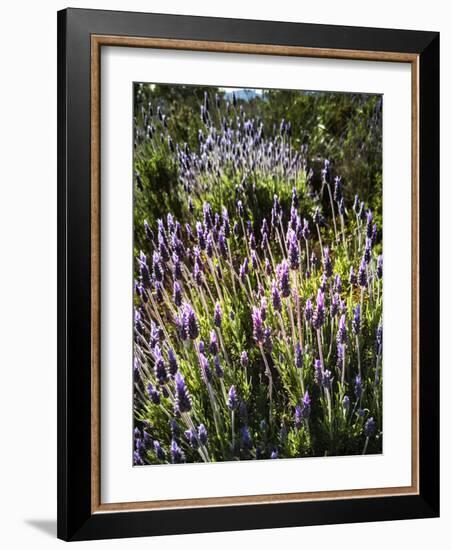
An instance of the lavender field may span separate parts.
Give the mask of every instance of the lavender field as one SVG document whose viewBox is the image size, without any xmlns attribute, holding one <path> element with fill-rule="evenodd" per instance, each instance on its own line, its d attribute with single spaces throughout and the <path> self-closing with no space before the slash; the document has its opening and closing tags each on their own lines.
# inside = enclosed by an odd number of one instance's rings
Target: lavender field
<svg viewBox="0 0 451 550">
<path fill-rule="evenodd" d="M 264 91 L 135 84 L 134 127 L 134 408 L 133 461 L 136 465 L 369 454 L 382 453 L 382 152 L 381 96 L 302 92 Z"/>
</svg>

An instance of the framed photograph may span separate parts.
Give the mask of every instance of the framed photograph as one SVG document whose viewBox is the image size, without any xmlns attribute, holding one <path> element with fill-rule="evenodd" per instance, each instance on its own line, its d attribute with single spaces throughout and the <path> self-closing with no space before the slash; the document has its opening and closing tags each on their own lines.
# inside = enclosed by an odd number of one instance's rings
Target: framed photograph
<svg viewBox="0 0 451 550">
<path fill-rule="evenodd" d="M 439 221 L 439 34 L 430 32 L 70 9 L 58 13 L 58 186 L 59 200 L 58 537 L 76 540 L 431 517 L 439 515 Z"/>
</svg>

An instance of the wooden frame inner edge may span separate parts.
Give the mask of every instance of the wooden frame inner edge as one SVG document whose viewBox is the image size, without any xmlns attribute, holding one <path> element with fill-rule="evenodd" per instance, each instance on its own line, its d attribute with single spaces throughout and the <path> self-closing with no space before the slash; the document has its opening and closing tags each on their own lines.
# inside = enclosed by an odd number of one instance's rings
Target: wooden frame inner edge
<svg viewBox="0 0 451 550">
<path fill-rule="evenodd" d="M 332 500 L 348 498 L 382 497 L 419 494 L 419 305 L 419 55 L 407 53 L 366 51 L 239 43 L 101 35 L 91 35 L 91 42 L 91 225 L 91 513 L 140 510 L 161 510 L 175 508 L 185 508 L 294 502 L 305 502 L 315 500 Z M 412 456 L 412 486 L 294 493 L 199 498 L 135 502 L 126 502 L 102 504 L 100 496 L 100 259 L 100 98 L 100 51 L 102 46 L 112 46 L 158 48 L 184 50 L 290 56 L 399 62 L 410 63 L 412 74 L 412 127 L 412 192 L 411 197 L 412 219 L 412 280 Z"/>
</svg>

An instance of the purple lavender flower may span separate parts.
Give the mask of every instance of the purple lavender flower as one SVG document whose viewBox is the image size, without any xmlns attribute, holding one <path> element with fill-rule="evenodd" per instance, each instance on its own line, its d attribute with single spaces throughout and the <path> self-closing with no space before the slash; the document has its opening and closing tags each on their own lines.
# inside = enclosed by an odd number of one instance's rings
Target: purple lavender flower
<svg viewBox="0 0 451 550">
<path fill-rule="evenodd" d="M 342 199 L 342 185 L 341 178 L 337 176 L 335 179 L 334 194 L 334 199 L 338 204 Z"/>
<path fill-rule="evenodd" d="M 285 298 L 289 297 L 291 292 L 290 283 L 290 278 L 288 265 L 285 259 L 282 263 L 277 266 L 277 274 L 279 286 L 282 296 Z"/>
<path fill-rule="evenodd" d="M 275 311 L 281 311 L 282 304 L 280 294 L 275 280 L 273 280 L 271 286 L 271 295 L 272 305 Z"/>
<path fill-rule="evenodd" d="M 147 387 L 147 391 L 150 399 L 153 404 L 157 405 L 161 403 L 160 395 L 157 389 L 150 383 L 149 383 Z"/>
<path fill-rule="evenodd" d="M 246 276 L 248 273 L 248 258 L 245 258 L 243 262 L 240 266 L 239 273 L 240 280 L 244 283 Z"/>
<path fill-rule="evenodd" d="M 183 377 L 179 371 L 175 375 L 175 386 L 176 408 L 180 413 L 187 412 L 191 411 L 191 399 Z"/>
<path fill-rule="evenodd" d="M 188 335 L 190 339 L 195 340 L 199 335 L 199 327 L 197 319 L 194 311 L 190 304 L 185 303 L 183 309 L 183 322 L 185 326 Z"/>
<path fill-rule="evenodd" d="M 299 342 L 297 342 L 295 348 L 295 356 L 294 360 L 296 368 L 301 369 L 303 366 L 303 352 L 301 346 Z"/>
<path fill-rule="evenodd" d="M 179 280 L 182 278 L 182 274 L 180 260 L 178 255 L 174 252 L 173 255 L 173 265 L 174 263 L 173 272 L 174 278 L 175 280 Z"/>
<path fill-rule="evenodd" d="M 356 194 L 354 198 L 353 209 L 356 214 L 359 212 L 359 208 L 360 204 L 359 196 Z"/>
<path fill-rule="evenodd" d="M 223 231 L 223 230 L 221 229 L 218 236 L 218 248 L 220 253 L 224 258 L 227 254 L 226 238 Z"/>
<path fill-rule="evenodd" d="M 359 286 L 363 288 L 367 287 L 368 281 L 367 282 L 366 265 L 365 260 L 363 257 L 359 268 L 358 275 L 358 282 Z"/>
<path fill-rule="evenodd" d="M 152 263 L 153 274 L 155 279 L 160 282 L 163 280 L 163 268 L 161 262 L 161 258 L 157 251 L 153 252 Z"/>
<path fill-rule="evenodd" d="M 205 234 L 204 233 L 203 227 L 201 222 L 197 221 L 196 224 L 197 237 L 199 246 L 201 250 L 205 250 L 206 246 Z"/>
<path fill-rule="evenodd" d="M 334 281 L 333 286 L 335 291 L 339 293 L 341 293 L 342 289 L 342 283 L 341 278 L 339 274 L 336 274 L 334 278 Z"/>
<path fill-rule="evenodd" d="M 150 335 L 150 339 L 149 344 L 152 349 L 158 344 L 161 342 L 162 338 L 162 331 L 160 327 L 152 320 L 151 322 Z M 135 310 L 135 324 L 138 320 L 137 316 L 139 315 L 139 320 L 140 318 L 140 314 L 138 310 Z"/>
<path fill-rule="evenodd" d="M 268 258 L 265 258 L 265 262 L 264 266 L 265 272 L 268 277 L 270 277 L 272 273 L 272 269 L 271 264 Z"/>
<path fill-rule="evenodd" d="M 182 303 L 182 298 L 181 287 L 177 280 L 176 282 L 175 280 L 173 287 L 173 298 L 175 305 L 179 307 Z"/>
<path fill-rule="evenodd" d="M 223 230 L 224 234 L 227 239 L 230 235 L 230 224 L 229 215 L 227 210 L 224 206 L 222 210 Z"/>
<path fill-rule="evenodd" d="M 176 464 L 185 462 L 185 458 L 184 454 L 182 450 L 174 439 L 171 441 L 170 452 L 171 450 L 172 463 Z"/>
<path fill-rule="evenodd" d="M 366 422 L 364 428 L 364 432 L 366 437 L 371 437 L 375 434 L 376 428 L 376 422 L 375 422 L 373 417 L 370 417 Z"/>
<path fill-rule="evenodd" d="M 371 260 L 371 252 L 372 248 L 371 239 L 367 238 L 366 237 L 366 241 L 364 253 L 364 260 L 366 264 L 369 264 Z"/>
<path fill-rule="evenodd" d="M 220 363 L 220 360 L 218 355 L 215 355 L 213 361 L 215 369 L 216 376 L 219 378 L 223 378 L 224 376 L 224 372 Z"/>
<path fill-rule="evenodd" d="M 316 303 L 316 308 L 313 314 L 313 318 L 312 320 L 314 328 L 318 330 L 324 325 L 325 319 L 324 293 L 320 290 L 318 291 Z"/>
<path fill-rule="evenodd" d="M 214 356 L 218 354 L 218 347 L 217 336 L 215 330 L 211 330 L 210 335 L 209 351 Z"/>
<path fill-rule="evenodd" d="M 168 359 L 169 371 L 171 375 L 172 376 L 176 376 L 175 375 L 178 370 L 178 364 L 176 356 L 172 348 L 169 348 L 168 353 Z"/>
<path fill-rule="evenodd" d="M 211 369 L 210 364 L 207 358 L 203 353 L 199 352 L 199 359 L 201 371 L 201 375 L 204 382 L 204 383 L 208 385 L 211 382 L 212 378 L 212 373 Z"/>
<path fill-rule="evenodd" d="M 271 453 L 270 458 L 273 459 L 277 459 L 278 457 L 278 452 L 277 450 L 273 450 Z"/>
<path fill-rule="evenodd" d="M 297 270 L 299 267 L 299 251 L 297 239 L 296 234 L 293 230 L 289 230 L 287 237 L 288 249 L 288 255 L 290 268 L 293 270 Z"/>
<path fill-rule="evenodd" d="M 355 286 L 357 285 L 357 278 L 355 274 L 353 266 L 351 266 L 350 269 L 349 277 L 349 281 L 350 285 Z"/>
<path fill-rule="evenodd" d="M 360 304 L 358 304 L 353 310 L 352 328 L 354 333 L 356 335 L 360 334 L 361 326 L 361 315 Z"/>
<path fill-rule="evenodd" d="M 339 321 L 339 325 L 338 327 L 336 341 L 337 339 L 337 344 L 346 344 L 347 342 L 347 335 L 346 318 L 345 314 L 342 314 Z"/>
<path fill-rule="evenodd" d="M 246 351 L 242 351 L 240 358 L 241 365 L 244 367 L 247 367 L 249 363 L 249 360 L 248 355 Z"/>
<path fill-rule="evenodd" d="M 331 260 L 329 248 L 326 246 L 323 251 L 323 264 L 324 272 L 327 278 L 331 277 L 333 273 L 333 271 L 332 260 Z"/>
<path fill-rule="evenodd" d="M 296 405 L 295 409 L 294 410 L 294 424 L 298 430 L 301 427 L 302 423 L 302 410 L 300 405 Z"/>
<path fill-rule="evenodd" d="M 208 436 L 207 430 L 204 424 L 200 423 L 198 427 L 198 439 L 201 445 L 205 446 L 207 444 Z"/>
<path fill-rule="evenodd" d="M 332 318 L 336 316 L 338 312 L 340 299 L 338 293 L 334 293 L 332 297 L 330 308 L 330 314 Z"/>
<path fill-rule="evenodd" d="M 253 334 L 254 338 L 259 345 L 262 345 L 264 341 L 264 336 L 263 323 L 261 315 L 261 312 L 259 308 L 254 306 L 252 314 L 253 330 Z"/>
<path fill-rule="evenodd" d="M 228 408 L 232 411 L 236 410 L 239 404 L 238 396 L 237 393 L 236 389 L 234 385 L 232 385 L 229 390 L 228 395 L 227 404 Z"/>
<path fill-rule="evenodd" d="M 156 455 L 158 460 L 165 460 L 166 456 L 165 457 L 165 453 L 161 446 L 160 442 L 158 440 L 154 440 L 153 445 L 154 451 Z"/>
<path fill-rule="evenodd" d="M 165 362 L 162 356 L 160 348 L 157 344 L 153 349 L 155 364 L 155 375 L 158 380 L 160 384 L 164 384 L 168 380 L 167 375 Z"/>
<path fill-rule="evenodd" d="M 208 257 L 211 258 L 213 257 L 213 236 L 211 232 L 212 231 L 208 232 L 206 239 L 206 245 L 205 249 Z"/>
<path fill-rule="evenodd" d="M 320 283 L 320 287 L 319 287 L 322 293 L 325 293 L 326 291 L 327 281 L 327 277 L 325 273 L 324 272 L 321 276 Z"/>
<path fill-rule="evenodd" d="M 377 277 L 380 279 L 382 279 L 383 273 L 383 259 L 382 255 L 379 255 L 377 259 Z"/>
<path fill-rule="evenodd" d="M 203 282 L 203 275 L 202 270 L 199 266 L 199 264 L 197 261 L 194 266 L 194 279 L 196 283 L 197 286 L 201 286 Z"/>
<path fill-rule="evenodd" d="M 242 201 L 240 200 L 238 200 L 237 204 L 238 214 L 240 218 L 242 218 L 244 214 Z"/>
<path fill-rule="evenodd" d="M 184 432 L 184 434 L 189 444 L 193 449 L 197 449 L 198 447 L 198 443 L 197 434 L 194 428 L 190 428 Z"/>
<path fill-rule="evenodd" d="M 219 303 L 218 301 L 215 305 L 214 312 L 214 323 L 218 328 L 221 327 L 222 321 L 222 313 L 221 308 Z"/>
</svg>

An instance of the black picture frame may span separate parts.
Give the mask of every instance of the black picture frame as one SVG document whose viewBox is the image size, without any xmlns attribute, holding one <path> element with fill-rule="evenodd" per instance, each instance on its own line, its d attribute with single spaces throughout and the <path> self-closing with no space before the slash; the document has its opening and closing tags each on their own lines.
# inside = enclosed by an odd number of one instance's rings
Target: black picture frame
<svg viewBox="0 0 451 550">
<path fill-rule="evenodd" d="M 79 540 L 282 527 L 435 517 L 439 515 L 439 33 L 429 32 L 183 16 L 76 9 L 58 11 L 58 537 L 65 540 Z M 91 35 L 105 35 L 273 45 L 352 51 L 394 52 L 416 54 L 419 61 L 419 213 L 419 447 L 419 494 L 415 495 L 211 507 L 102 513 L 92 513 L 91 502 L 91 299 L 91 186 L 91 96 Z"/>
</svg>

